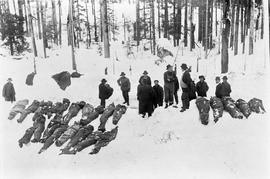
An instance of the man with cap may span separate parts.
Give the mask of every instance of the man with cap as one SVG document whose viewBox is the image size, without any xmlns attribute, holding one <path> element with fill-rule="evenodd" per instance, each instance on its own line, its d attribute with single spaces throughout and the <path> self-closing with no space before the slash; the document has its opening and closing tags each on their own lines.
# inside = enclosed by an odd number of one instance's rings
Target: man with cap
<svg viewBox="0 0 270 179">
<path fill-rule="evenodd" d="M 142 81 L 145 80 L 146 80 L 146 84 L 151 86 L 151 79 L 148 75 L 148 73 L 146 70 L 142 73 L 144 74 L 140 77 L 139 82 L 139 84 L 142 84 Z"/>
<path fill-rule="evenodd" d="M 122 104 L 127 104 L 129 107 L 129 99 L 130 85 L 131 87 L 130 82 L 130 80 L 126 77 L 124 72 L 123 72 L 119 75 L 121 76 L 117 81 L 118 84 L 121 88 L 122 94 L 124 99 L 124 103 Z"/>
<path fill-rule="evenodd" d="M 229 83 L 226 81 L 228 80 L 227 76 L 223 76 L 222 80 L 223 78 L 222 87 L 222 97 L 226 96 L 230 96 L 231 91 L 231 87 Z"/>
<path fill-rule="evenodd" d="M 12 79 L 10 78 L 8 78 L 7 82 L 4 86 L 2 91 L 2 95 L 5 99 L 5 101 L 9 101 L 12 102 L 16 101 L 15 94 L 16 94 L 15 91 L 14 87 L 12 83 Z"/>
<path fill-rule="evenodd" d="M 199 80 L 200 80 L 196 85 L 196 91 L 198 95 L 198 96 L 203 97 L 207 97 L 207 92 L 209 88 L 206 82 L 205 83 L 205 78 L 202 74 L 200 77 L 199 75 Z"/>
<path fill-rule="evenodd" d="M 110 87 L 109 84 L 105 83 L 108 81 L 106 79 L 102 79 L 101 82 L 101 84 L 99 86 L 99 97 L 101 101 L 101 104 L 100 105 L 104 107 L 105 107 L 105 103 L 106 99 L 108 99 L 113 93 L 113 88 Z"/>
<path fill-rule="evenodd" d="M 220 80 L 221 82 L 220 77 L 217 76 L 215 79 L 216 83 L 216 87 L 215 96 L 218 98 L 222 98 L 222 83 L 221 85 Z"/>
<path fill-rule="evenodd" d="M 163 88 L 159 85 L 159 82 L 160 81 L 156 80 L 154 82 L 155 86 L 154 84 L 153 89 L 155 93 L 155 98 L 154 107 L 157 108 L 159 106 L 163 106 L 163 102 L 164 94 Z"/>
<path fill-rule="evenodd" d="M 167 66 L 167 70 L 164 74 L 164 85 L 165 101 L 166 105 L 165 108 L 169 107 L 168 106 L 173 104 L 173 99 L 175 90 L 175 86 L 176 76 L 174 70 L 173 72 L 173 68 L 170 64 L 168 65 Z"/>
<path fill-rule="evenodd" d="M 184 112 L 185 110 L 189 109 L 190 101 L 191 86 L 193 82 L 190 76 L 189 70 L 186 64 L 182 64 L 181 67 L 183 73 L 182 74 L 180 81 L 180 85 L 182 89 L 182 97 L 181 95 L 182 105 L 183 105 L 181 110 L 180 111 L 180 112 Z"/>
</svg>

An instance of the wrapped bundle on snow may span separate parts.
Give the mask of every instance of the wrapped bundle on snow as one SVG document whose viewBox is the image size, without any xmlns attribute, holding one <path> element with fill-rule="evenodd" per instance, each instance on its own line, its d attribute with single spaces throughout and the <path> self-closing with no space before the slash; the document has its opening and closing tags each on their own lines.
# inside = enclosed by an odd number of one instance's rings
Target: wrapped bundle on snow
<svg viewBox="0 0 270 179">
<path fill-rule="evenodd" d="M 236 107 L 235 102 L 231 97 L 227 96 L 225 97 L 223 97 L 222 100 L 224 107 L 225 111 L 227 111 L 231 116 L 233 118 L 243 119 L 243 115 L 240 110 Z"/>
<path fill-rule="evenodd" d="M 96 107 L 92 113 L 88 113 L 86 118 L 84 117 L 80 120 L 80 124 L 84 126 L 85 125 L 89 124 L 90 123 L 96 119 L 98 118 L 98 116 L 104 112 L 104 107 L 100 105 L 101 106 Z"/>
<path fill-rule="evenodd" d="M 246 118 L 248 118 L 250 116 L 251 112 L 250 108 L 248 104 L 245 100 L 241 99 L 238 99 L 235 104 L 236 104 L 236 107 L 239 108 L 239 109 Z"/>
<path fill-rule="evenodd" d="M 24 110 L 28 104 L 29 102 L 29 100 L 25 99 L 26 100 L 21 100 L 16 103 L 15 106 L 14 105 L 9 114 L 9 115 L 8 119 L 11 120 L 15 118 L 18 113 L 19 113 L 21 114 Z"/>
<path fill-rule="evenodd" d="M 64 117 L 60 114 L 56 114 L 53 118 L 49 123 L 47 126 L 47 127 L 43 134 L 41 141 L 41 143 L 43 143 L 53 134 L 55 130 L 61 126 L 62 122 L 62 117 Z"/>
<path fill-rule="evenodd" d="M 34 76 L 37 74 L 33 72 L 29 74 L 28 74 L 26 79 L 26 83 L 25 81 L 26 85 L 31 86 L 33 85 L 33 82 Z"/>
<path fill-rule="evenodd" d="M 45 118 L 39 110 L 38 113 L 37 111 L 33 117 L 33 122 L 34 120 L 33 126 L 26 130 L 26 131 L 24 135 L 18 142 L 20 147 L 23 147 L 23 144 L 28 144 L 30 141 L 33 135 L 34 135 L 34 140 L 33 138 L 32 142 L 39 142 L 43 131 L 44 131 L 45 127 Z"/>
<path fill-rule="evenodd" d="M 48 149 L 62 134 L 68 129 L 68 125 L 64 123 L 61 123 L 59 127 L 54 130 L 53 134 L 46 139 L 42 147 L 38 153 L 39 154 L 40 154 Z"/>
<path fill-rule="evenodd" d="M 51 113 L 58 114 L 63 114 L 68 108 L 70 104 L 70 100 L 66 98 L 65 99 L 64 97 L 62 102 L 58 102 L 53 105 L 51 109 Z"/>
<path fill-rule="evenodd" d="M 82 110 L 82 119 L 87 119 L 90 114 L 94 112 L 95 112 L 95 108 L 91 105 L 87 103 Z"/>
<path fill-rule="evenodd" d="M 265 113 L 266 111 L 263 105 L 263 104 L 262 100 L 255 98 L 251 99 L 248 103 L 248 104 L 252 112 L 259 113 Z"/>
<path fill-rule="evenodd" d="M 81 74 L 77 72 L 73 72 L 71 75 L 71 78 L 79 78 L 84 74 Z"/>
<path fill-rule="evenodd" d="M 77 116 L 77 115 L 82 108 L 83 110 L 83 108 L 85 104 L 85 102 L 84 101 L 80 101 L 82 102 L 72 103 L 68 110 L 68 112 L 63 118 L 64 122 L 68 124 L 71 119 Z"/>
<path fill-rule="evenodd" d="M 33 113 L 39 108 L 40 102 L 36 100 L 34 100 L 30 106 L 29 106 L 24 110 L 22 112 L 20 117 L 17 121 L 18 123 L 22 123 L 27 116 L 28 115 L 31 113 Z"/>
<path fill-rule="evenodd" d="M 98 136 L 98 140 L 95 144 L 93 150 L 89 153 L 92 154 L 97 154 L 100 150 L 101 148 L 106 146 L 112 141 L 116 138 L 118 131 L 118 126 L 117 126 L 110 131 L 105 132 L 101 134 Z"/>
<path fill-rule="evenodd" d="M 56 81 L 60 88 L 60 89 L 64 90 L 69 86 L 71 85 L 71 76 L 69 72 L 65 71 L 62 72 L 54 75 L 51 77 Z"/>
<path fill-rule="evenodd" d="M 103 132 L 107 129 L 105 129 L 106 122 L 107 122 L 109 117 L 112 116 L 115 109 L 115 106 L 113 102 L 112 104 L 111 104 L 107 107 L 103 113 L 100 118 L 100 124 L 98 128 L 98 130 L 99 130 Z"/>
<path fill-rule="evenodd" d="M 196 99 L 196 105 L 199 111 L 199 113 L 200 119 L 202 124 L 207 125 L 209 121 L 209 115 L 210 107 L 210 103 L 208 99 L 207 101 L 207 99 L 203 97 L 200 97 Z"/>
<path fill-rule="evenodd" d="M 213 111 L 214 122 L 216 122 L 220 119 L 219 118 L 223 116 L 223 111 L 224 109 L 223 104 L 221 99 L 216 97 L 211 97 L 210 100 L 210 105 Z"/>
<path fill-rule="evenodd" d="M 71 138 L 77 133 L 81 126 L 79 123 L 75 122 L 74 123 L 72 126 L 68 127 L 68 129 L 60 136 L 61 137 L 57 139 L 55 143 L 57 147 L 60 147 L 61 146 L 67 141 Z"/>
<path fill-rule="evenodd" d="M 114 125 L 117 125 L 122 116 L 122 115 L 126 113 L 127 107 L 123 105 L 119 104 L 115 107 L 115 109 L 113 114 L 113 118 L 112 121 Z"/>
<path fill-rule="evenodd" d="M 58 155 L 65 154 L 75 154 L 76 152 L 77 151 L 73 150 L 70 151 L 71 148 L 75 148 L 75 146 L 77 146 L 80 142 L 84 141 L 87 137 L 88 136 L 94 131 L 94 127 L 90 125 L 86 126 L 84 126 L 80 128 L 78 132 L 73 136 L 69 142 L 65 147 L 66 148 L 61 149 L 61 153 Z M 91 142 L 90 143 L 91 145 Z"/>
</svg>

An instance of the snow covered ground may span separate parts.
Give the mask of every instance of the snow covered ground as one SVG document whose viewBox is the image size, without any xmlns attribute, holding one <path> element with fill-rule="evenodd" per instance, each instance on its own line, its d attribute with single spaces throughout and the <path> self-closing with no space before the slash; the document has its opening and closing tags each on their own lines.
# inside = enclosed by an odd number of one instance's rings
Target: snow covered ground
<svg viewBox="0 0 270 179">
<path fill-rule="evenodd" d="M 74 156 L 58 156 L 59 148 L 52 146 L 45 152 L 40 155 L 36 153 L 41 148 L 41 144 L 31 144 L 20 149 L 17 141 L 32 124 L 31 115 L 20 125 L 15 120 L 9 121 L 7 117 L 12 106 L 1 98 L 0 103 L 1 121 L 0 125 L 1 149 L 0 154 L 1 159 L 0 178 L 78 178 L 175 178 L 206 179 L 210 178 L 225 179 L 265 179 L 270 177 L 268 167 L 270 163 L 269 131 L 269 112 L 265 114 L 252 114 L 249 119 L 232 119 L 227 112 L 218 123 L 214 124 L 211 110 L 210 117 L 210 124 L 206 126 L 201 125 L 198 118 L 199 116 L 194 101 L 191 102 L 191 109 L 184 113 L 180 113 L 179 109 L 173 108 L 164 109 L 159 107 L 151 118 L 143 119 L 137 115 L 137 109 L 130 108 L 120 121 L 118 137 L 96 155 L 88 155 L 90 148 L 83 151 Z M 8 57 L 0 58 L 0 86 L 4 85 L 8 77 L 12 76 L 17 94 L 17 99 L 29 99 L 31 103 L 33 99 L 59 101 L 65 96 L 75 102 L 83 100 L 96 106 L 99 102 L 98 97 L 98 85 L 102 77 L 108 78 L 108 82 L 114 89 L 114 94 L 108 102 L 122 103 L 122 98 L 120 90 L 116 83 L 121 71 L 125 71 L 132 82 L 131 97 L 131 107 L 137 106 L 136 91 L 139 77 L 144 70 L 148 71 L 153 80 L 158 78 L 163 86 L 163 74 L 166 64 L 158 66 L 154 65 L 155 58 L 147 54 L 135 54 L 137 59 L 126 58 L 119 52 L 119 61 L 114 62 L 115 71 L 113 75 L 113 60 L 106 60 L 96 54 L 96 46 L 89 50 L 79 50 L 76 54 L 78 70 L 85 75 L 78 79 L 72 79 L 72 85 L 63 92 L 51 78 L 53 74 L 66 70 L 71 71 L 70 49 L 66 47 L 51 52 L 48 59 L 37 59 L 37 74 L 34 80 L 34 86 L 30 87 L 25 85 L 26 75 L 33 71 L 33 63 L 32 58 L 29 54 L 21 60 L 14 60 Z M 263 99 L 266 110 L 270 111 L 269 89 L 268 85 L 269 75 L 262 62 L 264 53 L 257 53 L 256 55 L 243 57 L 231 57 L 230 62 L 231 71 L 228 75 L 233 91 L 231 96 L 235 99 L 242 98 L 246 100 L 256 97 Z M 196 52 L 185 52 L 184 56 L 180 55 L 176 62 L 179 67 L 181 63 L 185 62 L 192 66 L 193 71 L 192 76 L 197 81 L 198 75 L 205 74 L 210 88 L 208 95 L 213 96 L 215 88 L 214 79 L 218 72 L 216 65 L 220 64 L 220 57 L 213 55 L 208 61 L 202 62 L 200 68 L 209 68 L 196 73 Z M 247 68 L 246 72 L 239 68 L 244 59 L 247 59 Z M 109 75 L 104 77 L 104 69 L 107 65 L 109 69 Z M 109 119 L 107 129 L 112 128 L 112 123 Z M 92 123 L 98 126 L 98 119 Z M 80 118 L 80 113 L 72 122 Z M 174 59 L 167 59 L 169 63 Z M 127 71 L 132 67 L 132 72 Z M 258 60 L 254 64 L 252 60 Z"/>
</svg>

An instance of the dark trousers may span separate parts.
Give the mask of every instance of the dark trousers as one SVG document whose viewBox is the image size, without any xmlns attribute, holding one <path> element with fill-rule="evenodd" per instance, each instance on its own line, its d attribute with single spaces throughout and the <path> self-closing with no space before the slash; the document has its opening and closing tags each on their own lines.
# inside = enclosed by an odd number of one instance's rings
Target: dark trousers
<svg viewBox="0 0 270 179">
<path fill-rule="evenodd" d="M 105 100 L 106 101 L 105 99 L 101 99 L 101 101 L 100 105 L 104 107 L 105 109 L 105 104 L 106 106 L 105 102 L 106 104 Z"/>
<path fill-rule="evenodd" d="M 172 88 L 164 87 L 165 99 L 165 103 L 168 103 L 173 104 L 174 89 Z"/>
<path fill-rule="evenodd" d="M 174 97 L 177 105 L 179 102 L 179 100 L 177 91 L 175 91 L 174 93 Z"/>
<path fill-rule="evenodd" d="M 188 92 L 183 91 L 181 98 L 182 101 L 182 105 L 183 109 L 189 109 L 190 102 L 189 97 L 189 96 Z"/>
<path fill-rule="evenodd" d="M 127 91 L 122 91 L 122 93 L 125 103 L 127 103 L 128 106 L 129 104 L 129 92 Z"/>
</svg>

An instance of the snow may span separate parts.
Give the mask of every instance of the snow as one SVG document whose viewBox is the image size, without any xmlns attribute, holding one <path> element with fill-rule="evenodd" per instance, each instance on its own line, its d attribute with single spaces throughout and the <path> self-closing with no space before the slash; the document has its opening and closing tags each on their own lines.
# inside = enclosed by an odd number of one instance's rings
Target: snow
<svg viewBox="0 0 270 179">
<path fill-rule="evenodd" d="M 198 76 L 202 74 L 206 76 L 206 80 L 210 87 L 208 94 L 213 96 L 215 88 L 214 77 L 220 75 L 220 55 L 217 55 L 217 49 L 213 49 L 209 54 L 208 59 L 204 59 L 204 53 L 203 48 L 197 48 L 191 52 L 182 45 L 178 48 L 174 48 L 171 41 L 160 39 L 157 43 L 172 51 L 174 57 L 165 58 L 166 62 L 158 66 L 153 64 L 157 57 L 151 55 L 149 51 L 137 51 L 134 46 L 134 57 L 125 57 L 126 50 L 119 41 L 111 44 L 112 59 L 105 59 L 97 54 L 97 46 L 92 45 L 90 49 L 76 49 L 76 59 L 78 71 L 84 75 L 78 79 L 72 79 L 72 84 L 63 92 L 50 76 L 65 70 L 72 72 L 71 53 L 70 47 L 64 46 L 47 51 L 49 58 L 44 59 L 41 46 L 38 50 L 41 57 L 36 58 L 37 74 L 34 79 L 34 86 L 30 87 L 25 85 L 26 76 L 33 71 L 33 56 L 26 53 L 21 60 L 14 60 L 5 49 L 0 48 L 0 87 L 4 85 L 8 77 L 12 77 L 16 92 L 16 99 L 42 100 L 61 101 L 64 97 L 68 98 L 73 102 L 83 100 L 95 106 L 99 105 L 98 92 L 98 85 L 102 78 L 106 78 L 108 82 L 114 89 L 114 94 L 106 103 L 123 103 L 120 89 L 116 82 L 123 70 L 130 79 L 132 85 L 130 94 L 131 106 L 119 122 L 119 132 L 115 140 L 105 147 L 96 155 L 89 155 L 91 148 L 85 150 L 75 155 L 59 156 L 60 149 L 53 145 L 44 153 L 37 154 L 42 144 L 32 144 L 19 148 L 18 141 L 24 133 L 32 124 L 31 118 L 33 114 L 29 115 L 21 125 L 15 119 L 11 121 L 7 119 L 10 110 L 14 104 L 8 103 L 0 98 L 0 116 L 2 120 L 0 124 L 0 138 L 1 142 L 0 153 L 0 178 L 25 178 L 29 179 L 42 178 L 110 178 L 114 179 L 129 178 L 150 178 L 161 179 L 166 178 L 205 179 L 211 178 L 226 179 L 265 179 L 270 178 L 268 166 L 270 165 L 269 114 L 270 109 L 269 90 L 269 46 L 265 40 L 257 40 L 255 44 L 254 55 L 241 55 L 242 46 L 239 46 L 239 55 L 235 56 L 230 52 L 228 79 L 232 87 L 232 99 L 242 98 L 246 100 L 256 97 L 263 100 L 267 113 L 263 114 L 252 114 L 247 120 L 232 119 L 227 112 L 216 125 L 213 121 L 212 111 L 210 111 L 210 125 L 204 126 L 200 123 L 198 111 L 193 100 L 189 111 L 180 114 L 179 108 L 157 108 L 151 118 L 143 119 L 138 115 L 136 95 L 138 80 L 143 71 L 147 70 L 152 80 L 158 79 L 163 87 L 163 73 L 167 64 L 177 63 L 178 69 L 178 78 L 180 74 L 179 68 L 182 62 L 192 66 L 192 78 L 198 82 Z M 115 8 L 116 12 L 121 10 L 129 20 L 135 17 L 134 5 L 130 6 L 126 2 Z M 111 118 L 105 127 L 109 130 L 113 127 Z M 104 72 L 106 65 L 108 69 L 109 75 L 105 77 Z M 96 120 L 92 124 L 97 128 L 100 120 Z M 69 123 L 80 119 L 80 114 Z M 199 57 L 199 72 L 196 72 Z M 63 9 L 67 9 L 67 4 L 63 3 Z M 37 41 L 38 46 L 42 45 L 41 41 Z M 121 21 L 121 12 L 117 18 Z M 246 70 L 242 67 L 246 61 Z M 66 39 L 64 32 L 62 39 Z M 119 61 L 114 60 L 117 55 Z M 266 40 L 269 34 L 265 33 Z M 178 50 L 178 56 L 174 60 Z M 128 72 L 131 66 L 132 72 Z M 181 90 L 177 95 L 181 96 Z"/>
</svg>

